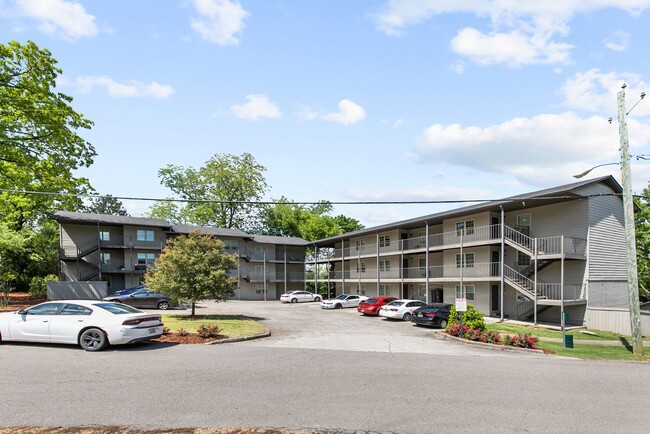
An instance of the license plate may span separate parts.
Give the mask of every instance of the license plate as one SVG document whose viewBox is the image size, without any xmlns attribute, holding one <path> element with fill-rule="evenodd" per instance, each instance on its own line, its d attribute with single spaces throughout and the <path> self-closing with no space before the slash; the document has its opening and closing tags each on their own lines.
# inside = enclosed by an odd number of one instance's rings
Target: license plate
<svg viewBox="0 0 650 434">
<path fill-rule="evenodd" d="M 421 313 L 420 313 L 416 316 L 421 317 L 425 316 Z"/>
<path fill-rule="evenodd" d="M 149 328 L 148 331 L 150 334 L 153 334 L 157 332 L 157 328 L 153 327 L 155 328 Z"/>
</svg>

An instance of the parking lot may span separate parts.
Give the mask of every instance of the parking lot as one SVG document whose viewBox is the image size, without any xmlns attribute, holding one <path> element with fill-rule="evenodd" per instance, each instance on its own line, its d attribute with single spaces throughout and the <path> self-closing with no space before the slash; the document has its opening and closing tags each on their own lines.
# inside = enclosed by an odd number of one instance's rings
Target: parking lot
<svg viewBox="0 0 650 434">
<path fill-rule="evenodd" d="M 241 314 L 255 319 L 266 326 L 272 333 L 270 337 L 253 341 L 239 343 L 236 345 L 353 351 L 360 351 L 454 355 L 515 356 L 511 353 L 486 350 L 436 338 L 435 334 L 443 330 L 416 326 L 409 322 L 389 320 L 379 317 L 360 315 L 355 308 L 328 310 L 320 309 L 320 303 L 306 303 L 290 304 L 277 301 L 229 301 L 224 303 L 204 302 L 197 305 L 197 314 Z M 189 309 L 167 311 L 169 313 L 189 313 Z M 541 357 L 537 354 L 524 355 L 518 352 L 517 357 Z"/>
</svg>

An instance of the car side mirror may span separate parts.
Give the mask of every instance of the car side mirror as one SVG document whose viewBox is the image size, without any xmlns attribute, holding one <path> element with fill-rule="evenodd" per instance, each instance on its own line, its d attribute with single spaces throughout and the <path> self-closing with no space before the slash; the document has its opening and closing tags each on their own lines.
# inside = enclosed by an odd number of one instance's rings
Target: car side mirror
<svg viewBox="0 0 650 434">
<path fill-rule="evenodd" d="M 27 314 L 27 310 L 26 309 L 22 309 L 16 312 L 19 315 L 23 315 Z"/>
</svg>

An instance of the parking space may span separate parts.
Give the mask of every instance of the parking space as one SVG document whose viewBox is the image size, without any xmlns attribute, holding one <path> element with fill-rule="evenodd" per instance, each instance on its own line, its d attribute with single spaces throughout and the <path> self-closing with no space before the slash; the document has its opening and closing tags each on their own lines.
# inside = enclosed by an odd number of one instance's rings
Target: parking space
<svg viewBox="0 0 650 434">
<path fill-rule="evenodd" d="M 503 352 L 490 351 L 436 338 L 435 334 L 442 330 L 416 326 L 409 322 L 389 320 L 380 317 L 362 316 L 354 308 L 331 310 L 322 310 L 319 303 L 308 303 L 290 304 L 272 301 L 230 301 L 225 303 L 203 302 L 197 306 L 197 314 L 241 314 L 254 318 L 269 328 L 272 333 L 271 337 L 237 344 L 255 346 L 338 350 L 433 354 L 444 355 L 466 355 L 470 354 L 491 356 L 504 355 Z"/>
</svg>

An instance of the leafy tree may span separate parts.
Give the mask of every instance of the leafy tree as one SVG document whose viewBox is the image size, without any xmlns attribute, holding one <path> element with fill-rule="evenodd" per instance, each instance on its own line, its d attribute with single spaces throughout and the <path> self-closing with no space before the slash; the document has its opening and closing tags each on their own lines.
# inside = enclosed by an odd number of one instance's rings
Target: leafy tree
<svg viewBox="0 0 650 434">
<path fill-rule="evenodd" d="M 79 129 L 90 129 L 93 123 L 71 108 L 72 97 L 55 91 L 56 79 L 62 72 L 57 66 L 57 62 L 48 50 L 39 48 L 36 44 L 30 41 L 25 44 L 13 41 L 0 45 L 0 144 L 0 190 L 52 192 L 86 193 L 92 190 L 87 179 L 73 176 L 74 170 L 92 165 L 95 149 L 78 134 Z M 80 209 L 81 200 L 72 196 L 63 197 L 52 195 L 20 194 L 0 191 L 0 214 L 2 220 L 15 230 L 43 219 L 53 209 Z"/>
<path fill-rule="evenodd" d="M 641 196 L 639 196 L 635 202 L 637 209 L 635 213 L 635 228 L 637 257 L 639 294 L 644 297 L 650 297 L 650 186 L 644 189 Z"/>
<path fill-rule="evenodd" d="M 18 272 L 20 260 L 18 259 L 23 255 L 25 248 L 25 239 L 20 233 L 10 229 L 4 224 L 0 223 L 0 290 L 1 294 L 0 299 L 0 306 L 6 306 L 8 302 L 8 295 L 13 289 L 14 282 L 18 277 Z"/>
<path fill-rule="evenodd" d="M 145 217 L 167 220 L 173 224 L 184 225 L 190 224 L 185 208 L 180 206 L 173 202 L 170 197 L 170 201 L 159 201 L 153 204 L 148 211 L 144 213 Z"/>
<path fill-rule="evenodd" d="M 277 203 L 265 207 L 260 214 L 260 225 L 258 232 L 266 235 L 287 236 L 299 237 L 309 241 L 330 237 L 364 228 L 357 220 L 342 215 L 335 217 L 327 215 L 334 209 L 330 202 L 323 201 L 313 205 L 301 205 L 282 197 Z"/>
<path fill-rule="evenodd" d="M 122 202 L 109 194 L 110 195 L 99 196 L 94 199 L 85 209 L 86 212 L 111 215 L 127 216 L 129 215 Z"/>
<path fill-rule="evenodd" d="M 237 256 L 225 253 L 223 242 L 208 235 L 202 235 L 198 232 L 193 232 L 186 236 L 182 235 L 172 239 L 155 262 L 154 267 L 145 276 L 145 285 L 152 290 L 165 293 L 177 298 L 182 301 L 189 301 L 192 305 L 191 316 L 195 315 L 195 302 L 210 299 L 217 301 L 225 301 L 233 295 L 236 279 L 229 276 L 229 272 L 237 266 Z"/>
<path fill-rule="evenodd" d="M 252 226 L 252 217 L 256 215 L 258 207 L 255 203 L 261 200 L 268 189 L 263 173 L 267 171 L 265 167 L 257 163 L 252 155 L 245 153 L 240 156 L 228 154 L 217 154 L 198 169 L 170 165 L 158 171 L 162 184 L 169 188 L 182 199 L 191 201 L 178 209 L 180 217 L 195 225 L 226 228 L 245 229 Z"/>
</svg>

